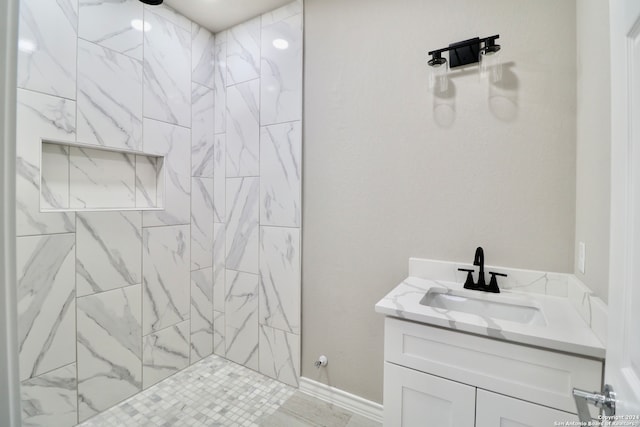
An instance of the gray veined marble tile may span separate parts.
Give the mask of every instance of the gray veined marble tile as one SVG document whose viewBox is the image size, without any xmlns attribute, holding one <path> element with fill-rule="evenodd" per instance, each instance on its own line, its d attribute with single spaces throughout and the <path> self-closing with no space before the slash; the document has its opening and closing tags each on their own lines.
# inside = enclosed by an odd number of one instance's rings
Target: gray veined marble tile
<svg viewBox="0 0 640 427">
<path fill-rule="evenodd" d="M 232 85 L 254 79 L 260 77 L 260 42 L 261 18 L 257 17 L 233 27 L 227 31 L 227 84 Z"/>
<path fill-rule="evenodd" d="M 143 337 L 143 388 L 145 389 L 189 365 L 189 355 L 190 351 L 189 338 L 189 321 L 186 321 Z"/>
<path fill-rule="evenodd" d="M 189 318 L 190 302 L 190 249 L 189 226 L 150 227 L 143 229 L 143 334 L 146 335 L 175 324 Z"/>
<path fill-rule="evenodd" d="M 227 155 L 226 168 L 227 177 L 252 176 L 257 176 L 259 172 L 259 100 L 260 80 L 254 80 L 227 87 L 227 116 L 226 151 Z"/>
<path fill-rule="evenodd" d="M 161 17 L 183 29 L 190 31 L 192 22 L 188 18 L 184 16 L 174 9 L 169 6 L 165 4 L 159 6 L 151 5 L 145 5 L 145 13 L 148 17 L 148 12 L 152 12 Z"/>
<path fill-rule="evenodd" d="M 70 147 L 70 207 L 79 209 L 88 208 L 135 208 L 136 187 L 135 155 L 119 152 L 76 147 Z"/>
<path fill-rule="evenodd" d="M 96 144 L 110 147 L 134 150 L 140 150 L 142 146 L 142 66 L 140 61 L 81 39 L 78 44 L 78 140 L 84 143 Z"/>
<path fill-rule="evenodd" d="M 192 81 L 213 89 L 214 85 L 214 57 L 215 51 L 214 36 L 211 32 L 195 23 L 192 22 L 191 26 L 192 48 Z"/>
<path fill-rule="evenodd" d="M 226 227 L 226 268 L 245 272 L 258 273 L 259 220 L 258 204 L 259 190 L 259 178 L 227 178 L 226 197 L 227 222 Z"/>
<path fill-rule="evenodd" d="M 50 234 L 75 231 L 75 215 L 71 213 L 40 213 L 40 160 L 41 138 L 75 141 L 75 117 L 76 103 L 68 100 L 25 90 L 18 89 L 17 103 L 16 184 L 16 194 L 17 212 L 16 223 L 18 236 Z M 42 193 L 45 198 L 53 197 L 55 191 L 45 188 Z M 49 205 L 55 204 L 55 199 L 50 199 Z"/>
<path fill-rule="evenodd" d="M 21 382 L 22 415 L 22 427 L 70 427 L 77 424 L 77 397 L 76 364 L 70 364 L 37 377 Z"/>
<path fill-rule="evenodd" d="M 258 275 L 230 270 L 226 270 L 225 328 L 226 358 L 256 370 L 259 368 L 258 353 Z"/>
<path fill-rule="evenodd" d="M 55 234 L 57 235 L 18 237 L 16 250 L 18 283 L 17 287 L 18 299 L 18 331 L 20 362 L 20 379 L 24 380 L 75 362 L 75 306 L 76 302 L 74 262 L 75 258 L 75 234 Z"/>
<path fill-rule="evenodd" d="M 301 158 L 302 145 L 301 126 L 300 122 L 287 123 L 263 127 L 261 129 L 260 155 L 261 199 L 260 220 L 262 225 L 273 225 L 291 227 L 299 227 L 301 223 L 301 169 L 302 165 Z"/>
<path fill-rule="evenodd" d="M 215 118 L 214 122 L 215 126 L 215 134 L 226 132 L 226 98 L 227 76 L 227 64 L 226 60 L 227 50 L 227 43 L 222 43 L 218 44 L 217 42 L 220 37 L 221 39 L 220 33 L 216 35 L 215 55 L 214 77 L 215 107 Z"/>
<path fill-rule="evenodd" d="M 144 35 L 144 116 L 174 124 L 190 127 L 191 123 L 191 42 L 190 23 L 187 31 L 147 8 L 145 12 L 145 23 L 150 24 L 150 29 Z"/>
<path fill-rule="evenodd" d="M 95 212 L 91 213 L 79 213 L 77 217 L 77 227 L 76 238 L 77 246 L 76 269 L 76 283 L 78 296 L 82 296 L 141 283 L 141 264 L 142 236 L 140 212 Z"/>
<path fill-rule="evenodd" d="M 18 55 L 18 87 L 75 100 L 76 94 L 76 57 L 78 2 L 74 0 L 45 1 L 37 0 L 21 0 L 20 5 L 20 14 Z"/>
<path fill-rule="evenodd" d="M 135 158 L 136 165 L 135 169 L 136 177 L 136 207 L 143 208 L 164 207 L 164 175 L 163 168 L 164 160 L 151 156 L 136 155 Z"/>
<path fill-rule="evenodd" d="M 224 30 L 215 34 L 215 39 L 214 41 L 215 45 L 223 44 L 227 43 L 227 40 L 228 30 Z"/>
<path fill-rule="evenodd" d="M 78 348 L 78 387 L 79 419 L 82 421 L 137 393 L 142 389 L 141 308 L 141 284 L 79 298 L 78 299 L 78 330 L 77 334 Z"/>
<path fill-rule="evenodd" d="M 226 265 L 225 261 L 226 253 L 226 243 L 225 234 L 226 226 L 222 223 L 214 223 L 214 234 L 213 257 L 213 298 L 214 310 L 225 312 L 225 271 Z"/>
<path fill-rule="evenodd" d="M 225 222 L 226 218 L 226 134 L 219 134 L 215 136 L 213 161 L 214 163 L 214 177 L 214 220 L 217 222 Z"/>
<path fill-rule="evenodd" d="M 164 164 L 165 176 L 164 210 L 156 212 L 144 212 L 143 217 L 143 227 L 151 226 L 185 224 L 190 224 L 190 187 L 191 183 L 190 168 L 191 142 L 189 129 L 154 120 L 144 119 L 144 152 L 165 156 Z"/>
<path fill-rule="evenodd" d="M 57 144 L 46 144 L 42 143 L 41 172 L 41 176 L 40 185 L 42 190 L 40 194 L 40 205 L 42 209 L 58 209 L 69 208 L 69 147 Z"/>
<path fill-rule="evenodd" d="M 296 334 L 300 334 L 301 277 L 300 256 L 300 230 L 295 228 L 271 227 L 260 227 L 260 323 Z"/>
<path fill-rule="evenodd" d="M 280 123 L 302 119 L 302 70 L 303 46 L 302 13 L 262 28 L 261 105 L 261 125 Z"/>
<path fill-rule="evenodd" d="M 192 178 L 191 207 L 191 269 L 194 270 L 212 266 L 213 260 L 214 221 L 213 208 L 213 179 L 207 178 Z"/>
<path fill-rule="evenodd" d="M 191 130 L 192 144 L 192 176 L 205 177 L 212 178 L 214 173 L 214 91 L 204 86 L 193 83 L 192 88 L 192 126 Z"/>
<path fill-rule="evenodd" d="M 299 335 L 292 334 L 260 324 L 259 355 L 259 364 L 261 373 L 295 387 L 299 387 L 300 365 L 300 339 Z"/>
<path fill-rule="evenodd" d="M 143 4 L 136 0 L 79 0 L 79 24 L 78 37 L 90 41 L 137 59 L 142 59 L 143 33 Z"/>
<path fill-rule="evenodd" d="M 225 321 L 225 316 L 223 312 L 215 311 L 213 313 L 214 318 L 213 323 L 214 332 L 213 339 L 213 348 L 214 354 L 226 357 L 225 334 L 225 330 L 226 326 Z"/>
<path fill-rule="evenodd" d="M 267 26 L 283 20 L 297 14 L 301 14 L 303 11 L 303 0 L 295 0 L 290 3 L 269 12 L 262 14 L 262 27 Z"/>
<path fill-rule="evenodd" d="M 213 353 L 214 335 L 213 288 L 213 273 L 212 268 L 207 268 L 202 270 L 192 271 L 191 276 L 191 342 L 190 363 L 192 364 Z"/>
</svg>

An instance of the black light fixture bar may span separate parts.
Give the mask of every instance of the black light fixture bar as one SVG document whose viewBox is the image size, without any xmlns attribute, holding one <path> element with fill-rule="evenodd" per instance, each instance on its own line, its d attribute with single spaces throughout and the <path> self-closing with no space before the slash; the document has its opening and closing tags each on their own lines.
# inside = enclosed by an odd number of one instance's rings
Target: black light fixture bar
<svg viewBox="0 0 640 427">
<path fill-rule="evenodd" d="M 479 56 L 481 53 L 490 54 L 497 52 L 501 47 L 494 42 L 500 35 L 495 35 L 483 38 L 474 38 L 450 44 L 448 47 L 434 50 L 427 53 L 433 57 L 428 64 L 432 66 L 443 65 L 443 60 L 434 62 L 434 59 L 441 58 L 441 54 L 445 52 L 449 52 L 449 67 L 453 68 L 479 62 Z M 483 48 L 480 47 L 481 44 L 485 44 Z"/>
</svg>

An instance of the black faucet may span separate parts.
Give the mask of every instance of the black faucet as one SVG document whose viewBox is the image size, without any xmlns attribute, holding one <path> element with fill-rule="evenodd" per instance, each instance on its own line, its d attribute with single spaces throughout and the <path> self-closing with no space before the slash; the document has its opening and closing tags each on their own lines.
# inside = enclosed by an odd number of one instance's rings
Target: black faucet
<svg viewBox="0 0 640 427">
<path fill-rule="evenodd" d="M 482 289 L 486 286 L 484 271 L 484 253 L 482 247 L 477 247 L 474 257 L 473 266 L 479 266 L 478 280 L 475 287 Z"/>
<path fill-rule="evenodd" d="M 484 292 L 500 293 L 496 277 L 497 276 L 507 277 L 507 275 L 502 273 L 490 272 L 491 280 L 488 286 L 486 285 L 484 270 L 484 252 L 482 247 L 477 247 L 474 257 L 473 266 L 479 266 L 478 281 L 474 284 L 472 274 L 474 270 L 460 268 L 457 270 L 469 273 L 464 284 L 464 288 L 468 289 L 486 291 Z"/>
</svg>

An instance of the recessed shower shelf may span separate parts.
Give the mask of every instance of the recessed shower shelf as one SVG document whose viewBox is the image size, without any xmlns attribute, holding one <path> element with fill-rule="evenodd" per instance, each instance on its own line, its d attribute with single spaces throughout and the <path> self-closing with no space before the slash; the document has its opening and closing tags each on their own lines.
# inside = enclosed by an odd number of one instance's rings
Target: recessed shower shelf
<svg viewBox="0 0 640 427">
<path fill-rule="evenodd" d="M 165 168 L 165 160 L 163 156 L 141 152 L 73 142 L 50 140 L 42 140 L 41 149 L 40 200 L 40 211 L 45 212 L 129 211 L 155 211 L 164 209 Z"/>
</svg>

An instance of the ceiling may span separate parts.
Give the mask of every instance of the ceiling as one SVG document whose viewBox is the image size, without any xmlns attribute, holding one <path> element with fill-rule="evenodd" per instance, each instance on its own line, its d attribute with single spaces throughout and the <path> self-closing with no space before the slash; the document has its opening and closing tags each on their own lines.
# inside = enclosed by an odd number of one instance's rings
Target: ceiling
<svg viewBox="0 0 640 427">
<path fill-rule="evenodd" d="M 166 0 L 165 4 L 173 8 L 192 20 L 215 33 L 259 15 L 291 2 L 291 0 Z"/>
</svg>

